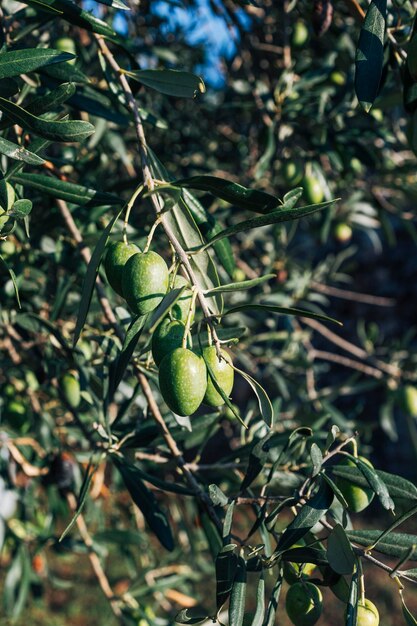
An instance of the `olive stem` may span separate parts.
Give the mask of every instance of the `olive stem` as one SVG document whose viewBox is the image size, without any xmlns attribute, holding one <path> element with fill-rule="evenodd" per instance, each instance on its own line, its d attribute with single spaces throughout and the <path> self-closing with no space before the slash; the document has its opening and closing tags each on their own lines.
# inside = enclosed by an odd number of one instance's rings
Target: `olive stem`
<svg viewBox="0 0 417 626">
<path fill-rule="evenodd" d="M 138 106 L 128 81 L 121 68 L 104 40 L 101 36 L 96 34 L 95 37 L 100 50 L 116 73 L 120 84 L 126 97 L 127 104 L 133 115 L 138 142 L 143 177 L 145 185 L 150 192 L 155 192 L 155 182 L 149 164 L 147 143 L 142 120 L 140 115 Z M 181 245 L 170 226 L 165 220 L 163 215 L 161 215 L 161 222 L 168 238 L 174 248 L 177 255 L 184 267 L 191 283 L 194 285 L 197 291 L 197 296 L 204 316 L 212 330 L 213 338 L 218 354 L 220 354 L 220 344 L 214 326 L 212 316 L 203 292 L 199 285 L 188 255 Z M 162 213 L 163 209 L 160 197 L 157 193 L 151 193 L 151 201 L 158 216 Z"/>
<path fill-rule="evenodd" d="M 360 558 L 358 558 L 359 581 L 360 589 L 360 600 L 361 604 L 365 605 L 365 580 L 363 570 L 362 563 Z"/>
<path fill-rule="evenodd" d="M 132 208 L 136 199 L 142 192 L 144 188 L 143 183 L 136 188 L 127 205 L 124 222 L 123 227 L 123 240 L 126 245 L 128 245 L 127 230 L 128 223 L 131 211 Z"/>
<path fill-rule="evenodd" d="M 154 234 L 156 229 L 161 222 L 163 217 L 159 216 L 155 221 L 153 225 L 150 230 L 146 243 L 145 247 L 143 251 L 144 253 L 148 253 Z"/>
<path fill-rule="evenodd" d="M 190 333 L 190 329 L 194 312 L 195 307 L 195 303 L 197 296 L 197 290 L 193 288 L 190 306 L 187 317 L 182 342 L 182 348 L 186 349 L 187 345 L 187 338 Z"/>
</svg>

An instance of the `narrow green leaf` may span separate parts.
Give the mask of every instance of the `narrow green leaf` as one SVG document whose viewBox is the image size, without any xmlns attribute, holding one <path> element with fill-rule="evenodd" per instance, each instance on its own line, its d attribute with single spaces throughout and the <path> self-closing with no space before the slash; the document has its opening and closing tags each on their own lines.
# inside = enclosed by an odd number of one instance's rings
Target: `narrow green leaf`
<svg viewBox="0 0 417 626">
<path fill-rule="evenodd" d="M 109 368 L 109 388 L 107 401 L 108 405 L 112 400 L 115 393 L 123 377 L 138 342 L 148 316 L 140 316 L 135 318 L 134 318 L 129 327 L 121 350 L 114 361 L 111 364 Z"/>
<path fill-rule="evenodd" d="M 377 474 L 388 488 L 389 493 L 392 498 L 399 498 L 408 500 L 417 501 L 417 487 L 409 481 L 399 476 L 387 473 L 380 470 L 375 470 Z M 369 487 L 368 481 L 360 470 L 355 467 L 351 467 L 339 465 L 335 465 L 330 467 L 334 476 L 344 478 L 361 487 Z"/>
<path fill-rule="evenodd" d="M 371 487 L 378 497 L 383 507 L 387 510 L 394 510 L 395 506 L 387 487 L 383 481 L 373 468 L 359 459 L 351 457 L 356 464 L 358 468 L 363 474 Z"/>
<path fill-rule="evenodd" d="M 374 549 L 378 543 L 384 539 L 391 532 L 405 521 L 417 513 L 417 506 L 413 506 L 412 508 L 404 513 L 399 517 L 383 531 L 373 545 L 372 543 L 372 549 Z M 417 536 L 416 541 L 417 543 Z"/>
<path fill-rule="evenodd" d="M 278 576 L 272 591 L 267 607 L 266 616 L 264 621 L 263 626 L 273 626 L 276 622 L 276 613 L 278 608 L 280 595 L 282 587 L 282 582 L 283 580 L 281 571 Z"/>
<path fill-rule="evenodd" d="M 112 454 L 112 461 L 120 473 L 125 485 L 131 496 L 133 501 L 140 510 L 150 528 L 155 534 L 160 542 L 167 550 L 172 551 L 174 548 L 174 539 L 167 518 L 160 508 L 154 494 L 145 485 L 142 480 L 137 468 L 120 459 Z"/>
<path fill-rule="evenodd" d="M 31 152 L 34 154 L 38 154 L 44 150 L 51 142 L 47 140 L 39 138 L 34 138 L 30 145 Z M 12 176 L 19 172 L 24 166 L 24 161 L 17 161 L 12 163 L 5 175 L 5 178 L 8 180 L 12 178 Z"/>
<path fill-rule="evenodd" d="M 200 229 L 203 235 L 206 240 L 210 239 L 215 235 L 223 230 L 224 226 L 216 220 L 190 192 L 186 188 L 182 188 L 182 194 L 193 217 Z M 227 273 L 232 277 L 236 266 L 233 249 L 228 239 L 223 239 L 214 244 L 213 248 L 217 256 Z"/>
<path fill-rule="evenodd" d="M 375 551 L 398 559 L 402 558 L 404 551 L 408 549 L 416 544 L 416 535 L 404 533 L 390 533 L 382 539 L 378 541 Z M 350 530 L 346 532 L 348 539 L 365 547 L 373 546 L 383 532 L 379 530 Z M 410 556 L 410 560 L 417 561 L 417 550 L 416 548 Z"/>
<path fill-rule="evenodd" d="M 162 320 L 168 313 L 179 299 L 185 290 L 187 286 L 182 286 L 184 287 L 172 289 L 166 294 L 161 302 L 158 306 L 152 313 L 150 317 L 149 324 L 149 333 L 153 333 L 156 328 Z"/>
<path fill-rule="evenodd" d="M 203 239 L 189 208 L 188 204 L 191 194 L 180 198 L 179 202 L 171 205 L 169 211 L 164 215 L 164 219 L 170 226 L 174 234 L 182 246 L 184 250 L 199 247 L 203 244 Z M 201 290 L 207 291 L 219 285 L 218 273 L 211 257 L 206 251 L 191 255 L 190 262 L 198 283 Z M 152 172 L 155 178 L 161 180 L 168 180 L 169 176 L 166 170 L 154 154 L 149 149 L 149 157 L 151 162 Z M 222 312 L 223 303 L 221 295 L 206 299 L 210 311 L 214 314 L 218 314 Z"/>
<path fill-rule="evenodd" d="M 233 519 L 235 507 L 235 499 L 228 506 L 224 519 L 222 533 L 223 545 L 228 545 L 230 541 L 232 524 L 233 523 Z"/>
<path fill-rule="evenodd" d="M 225 506 L 228 502 L 228 498 L 219 487 L 215 484 L 209 484 L 208 490 L 209 496 L 214 506 Z"/>
<path fill-rule="evenodd" d="M 328 538 L 327 545 L 327 555 L 328 561 L 332 569 L 337 573 L 341 575 L 345 575 L 352 574 L 354 570 L 356 562 L 356 558 L 349 541 L 343 528 L 339 523 L 333 529 Z"/>
<path fill-rule="evenodd" d="M 401 593 L 402 609 L 403 615 L 407 626 L 417 626 L 417 621 L 411 613 L 406 605 L 404 600 L 403 593 Z"/>
<path fill-rule="evenodd" d="M 290 315 L 315 319 L 322 321 L 332 322 L 341 326 L 343 325 L 340 321 L 322 314 L 314 313 L 306 310 L 290 307 L 284 307 L 273 305 L 259 303 L 261 304 L 245 304 L 234 307 L 223 313 L 223 316 L 242 311 L 248 310 L 255 310 L 266 311 L 286 315 Z"/>
<path fill-rule="evenodd" d="M 219 611 L 231 594 L 233 583 L 235 576 L 238 562 L 238 558 L 234 551 L 237 546 L 234 544 L 228 544 L 221 549 L 215 561 L 216 579 L 216 597 L 217 611 Z"/>
<path fill-rule="evenodd" d="M 73 59 L 75 55 L 52 49 L 30 48 L 32 49 L 23 49 L 6 52 L 0 56 L 0 80 L 7 78 L 18 76 L 34 71 L 46 65 L 63 62 Z"/>
<path fill-rule="evenodd" d="M 94 133 L 94 128 L 90 123 L 82 121 L 48 121 L 33 115 L 21 107 L 5 99 L 0 97 L 0 109 L 9 116 L 16 123 L 40 136 L 53 141 L 74 142 L 83 140 Z"/>
<path fill-rule="evenodd" d="M 59 12 L 65 20 L 80 27 L 104 36 L 117 43 L 123 47 L 125 43 L 110 26 L 87 11 L 83 10 L 76 4 L 70 0 L 42 0 L 42 3 L 37 0 L 24 0 L 24 3 L 35 7 Z"/>
<path fill-rule="evenodd" d="M 351 578 L 351 583 L 349 591 L 349 596 L 348 603 L 346 609 L 346 617 L 345 626 L 357 626 L 357 618 L 359 595 L 359 572 L 357 567 Z"/>
<path fill-rule="evenodd" d="M 282 208 L 289 210 L 293 208 L 301 197 L 304 191 L 303 187 L 298 187 L 293 189 L 286 193 L 283 199 L 283 203 Z"/>
<path fill-rule="evenodd" d="M 361 105 L 368 113 L 378 93 L 382 74 L 384 55 L 384 43 L 386 26 L 387 8 L 387 0 L 372 0 L 368 7 L 360 34 L 356 55 L 355 91 Z"/>
<path fill-rule="evenodd" d="M 280 202 L 278 198 L 262 191 L 247 188 L 239 184 L 218 177 L 210 176 L 197 176 L 189 178 L 177 180 L 172 184 L 181 187 L 210 192 L 211 194 L 224 200 L 232 204 L 238 205 L 240 209 L 245 209 L 259 213 L 268 214 L 279 206 Z"/>
<path fill-rule="evenodd" d="M 12 281 L 13 286 L 16 298 L 19 308 L 21 308 L 21 304 L 20 300 L 18 287 L 15 273 L 14 272 L 7 264 L 7 263 L 1 254 L 0 255 L 0 260 L 1 262 L 4 266 L 9 274 Z"/>
<path fill-rule="evenodd" d="M 173 70 L 143 70 L 129 71 L 123 70 L 123 73 L 146 86 L 151 88 L 161 93 L 171 96 L 193 98 L 200 93 L 205 93 L 205 86 L 203 81 L 200 77 L 188 72 Z"/>
<path fill-rule="evenodd" d="M 262 569 L 258 584 L 256 594 L 256 607 L 254 616 L 250 626 L 262 626 L 263 624 L 265 613 L 265 584 L 264 573 Z"/>
<path fill-rule="evenodd" d="M 310 455 L 313 467 L 311 476 L 314 477 L 320 472 L 322 466 L 323 460 L 323 456 L 321 451 L 317 444 L 313 442 L 310 449 Z"/>
<path fill-rule="evenodd" d="M 246 490 L 260 473 L 268 459 L 269 451 L 269 440 L 272 435 L 269 434 L 254 444 L 251 450 L 248 461 L 248 466 L 240 487 L 240 491 L 242 492 Z"/>
<path fill-rule="evenodd" d="M 80 490 L 80 493 L 78 497 L 77 506 L 76 510 L 70 522 L 60 536 L 59 541 L 60 542 L 67 536 L 73 527 L 82 511 L 86 501 L 92 479 L 99 465 L 100 459 L 95 462 L 93 460 L 93 456 L 92 456 L 87 467 Z"/>
<path fill-rule="evenodd" d="M 41 165 L 45 160 L 21 146 L 7 140 L 0 136 L 0 153 L 12 159 L 19 160 L 31 165 Z"/>
<path fill-rule="evenodd" d="M 246 588 L 246 581 L 247 577 L 246 572 L 246 564 L 245 559 L 239 555 L 238 559 L 236 572 L 232 588 L 228 613 L 229 619 L 229 626 L 242 626 L 245 610 Z"/>
<path fill-rule="evenodd" d="M 125 4 L 122 0 L 94 0 L 97 2 L 104 5 L 109 6 L 110 6 L 117 9 L 129 11 L 130 7 Z"/>
<path fill-rule="evenodd" d="M 338 500 L 346 510 L 350 508 L 344 496 L 337 485 L 336 484 L 330 477 L 327 473 L 323 471 L 321 475 L 323 478 L 329 485 Z"/>
<path fill-rule="evenodd" d="M 78 341 L 81 332 L 84 326 L 91 302 L 93 291 L 102 257 L 104 253 L 109 236 L 114 225 L 122 212 L 121 209 L 112 219 L 102 233 L 89 262 L 83 285 L 80 304 L 74 334 L 73 346 L 75 347 Z"/>
<path fill-rule="evenodd" d="M 319 489 L 299 510 L 296 516 L 287 527 L 279 539 L 276 550 L 279 553 L 284 551 L 291 547 L 301 539 L 325 514 L 331 506 L 333 499 L 333 493 L 325 481 L 320 479 Z"/>
<path fill-rule="evenodd" d="M 276 210 L 259 217 L 249 219 L 241 222 L 224 230 L 215 236 L 200 249 L 205 250 L 221 239 L 227 237 L 256 228 L 283 222 L 299 219 L 312 214 L 335 203 L 338 200 L 333 200 L 318 204 L 305 206 L 291 209 L 282 209 Z"/>
<path fill-rule="evenodd" d="M 246 290 L 257 286 L 271 279 L 276 278 L 276 274 L 268 274 L 257 278 L 240 282 L 231 283 L 219 286 L 205 293 L 207 297 L 211 296 L 217 293 L 221 293 L 232 292 L 242 290 Z"/>
<path fill-rule="evenodd" d="M 302 564 L 309 563 L 313 563 L 319 566 L 323 566 L 330 565 L 327 556 L 327 551 L 321 548 L 317 548 L 308 546 L 299 547 L 290 549 L 284 552 L 282 556 L 282 560 L 288 562 Z"/>
<path fill-rule="evenodd" d="M 261 415 L 267 426 L 271 428 L 273 424 L 274 414 L 273 407 L 268 395 L 261 385 L 253 378 L 250 375 L 233 365 L 234 370 L 242 376 L 249 384 L 252 388 L 256 395 Z"/>
<path fill-rule="evenodd" d="M 118 196 L 66 181 L 63 181 L 53 177 L 41 174 L 23 173 L 12 175 L 12 180 L 17 183 L 39 191 L 47 195 L 64 200 L 73 204 L 90 207 L 95 206 L 109 205 L 113 206 L 122 204 L 123 202 Z"/>
<path fill-rule="evenodd" d="M 340 430 L 338 426 L 333 424 L 327 436 L 325 445 L 325 449 L 327 452 L 336 440 L 340 432 Z"/>
</svg>

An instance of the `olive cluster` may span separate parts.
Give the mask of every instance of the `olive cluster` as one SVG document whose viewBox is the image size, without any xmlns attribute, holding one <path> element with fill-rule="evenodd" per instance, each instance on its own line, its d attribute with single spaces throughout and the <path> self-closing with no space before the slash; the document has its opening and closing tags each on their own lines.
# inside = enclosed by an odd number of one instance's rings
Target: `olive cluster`
<svg viewBox="0 0 417 626">
<path fill-rule="evenodd" d="M 157 307 L 170 289 L 185 287 L 179 299 L 153 333 L 151 345 L 153 358 L 159 369 L 159 384 L 161 393 L 166 403 L 173 412 L 181 416 L 192 415 L 203 402 L 215 408 L 224 404 L 224 399 L 218 390 L 219 386 L 227 397 L 233 388 L 234 374 L 230 356 L 223 350 L 219 359 L 215 346 L 208 346 L 199 351 L 191 350 L 186 324 L 187 320 L 192 323 L 194 317 L 192 291 L 187 280 L 178 274 L 170 281 L 169 270 L 163 258 L 153 251 L 141 252 L 135 244 L 117 242 L 108 246 L 104 266 L 108 282 L 115 291 L 124 298 L 133 312 L 139 315 L 150 313 Z"/>
</svg>

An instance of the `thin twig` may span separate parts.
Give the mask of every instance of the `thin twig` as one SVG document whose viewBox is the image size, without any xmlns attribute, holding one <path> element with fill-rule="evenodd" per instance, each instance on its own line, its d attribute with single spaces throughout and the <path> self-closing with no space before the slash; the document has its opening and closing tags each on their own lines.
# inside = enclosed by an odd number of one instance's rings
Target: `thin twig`
<svg viewBox="0 0 417 626">
<path fill-rule="evenodd" d="M 84 519 L 82 514 L 79 514 L 76 521 L 79 532 L 84 543 L 88 550 L 88 555 L 91 565 L 98 580 L 100 586 L 105 596 L 109 601 L 110 605 L 115 616 L 119 618 L 122 617 L 122 612 L 120 608 L 105 572 L 102 566 L 99 558 L 93 548 L 93 541 L 89 533 Z M 69 506 L 73 514 L 75 514 L 77 507 L 77 502 L 74 494 L 68 493 L 66 497 Z"/>
</svg>

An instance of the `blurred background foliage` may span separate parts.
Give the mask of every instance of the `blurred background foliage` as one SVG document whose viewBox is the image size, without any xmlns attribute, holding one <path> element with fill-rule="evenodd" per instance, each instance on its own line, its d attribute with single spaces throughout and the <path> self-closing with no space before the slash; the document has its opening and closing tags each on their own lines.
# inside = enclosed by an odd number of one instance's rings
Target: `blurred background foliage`
<svg viewBox="0 0 417 626">
<path fill-rule="evenodd" d="M 228 307 L 253 302 L 306 309 L 343 321 L 342 329 L 314 319 L 280 316 L 260 310 L 236 313 L 221 322 L 240 341 L 231 349 L 236 363 L 264 385 L 277 414 L 274 432 L 280 445 L 295 427 L 312 427 L 316 442 L 323 444 L 332 423 L 348 436 L 358 431 L 361 451 L 379 468 L 416 481 L 417 417 L 401 400 L 405 386 L 417 385 L 416 318 L 417 276 L 415 203 L 417 195 L 413 85 L 406 59 L 416 6 L 407 0 L 388 2 L 389 43 L 385 47 L 381 90 L 369 114 L 359 106 L 354 89 L 355 54 L 366 2 L 323 2 L 335 10 L 319 16 L 311 0 L 248 3 L 225 0 L 130 2 L 129 12 L 94 2 L 78 3 L 113 27 L 125 44 L 113 47 L 121 67 L 181 69 L 202 74 L 208 90 L 195 100 L 168 97 L 131 82 L 143 116 L 148 143 L 174 180 L 208 173 L 282 197 L 292 188 L 302 185 L 304 205 L 339 198 L 338 202 L 306 219 L 240 233 L 231 239 L 235 258 L 226 267 L 216 260 L 221 282 L 239 281 L 270 273 L 275 277 L 253 291 L 226 294 Z M 119 346 L 95 295 L 79 346 L 70 349 L 85 271 L 79 243 L 69 234 L 53 193 L 16 171 L 9 177 L 18 198 L 29 198 L 33 204 L 29 218 L 10 220 L 0 244 L 0 254 L 14 277 L 3 267 L 0 275 L 1 323 L 0 540 L 5 619 L 55 624 L 96 624 L 113 619 L 88 564 L 88 543 L 73 529 L 60 544 L 58 540 L 77 504 L 66 494 L 69 485 L 78 496 L 91 462 L 96 467 L 83 512 L 95 550 L 104 563 L 115 594 L 124 598 L 132 624 L 172 624 L 177 611 L 197 603 L 212 611 L 214 571 L 210 555 L 216 541 L 206 513 L 193 499 L 158 490 L 158 500 L 168 512 L 176 543 L 173 553 L 163 552 L 132 503 L 114 466 L 102 462 L 96 435 L 103 428 L 108 367 Z M 50 108 L 94 124 L 96 133 L 81 143 L 51 143 L 43 154 L 48 163 L 36 170 L 128 201 L 141 178 L 135 132 L 119 90 L 108 86 L 93 34 L 70 20 L 56 19 L 33 2 L 2 2 L 3 36 L 10 47 L 58 47 L 57 42 L 68 37 L 78 58 L 59 75 L 60 63 L 16 78 L 17 102 L 28 105 L 69 79 L 76 89 L 64 104 Z M 238 493 L 252 444 L 267 434 L 250 387 L 238 378 L 231 398 L 249 430 L 245 431 L 227 408 L 194 415 L 192 433 L 164 410 L 171 433 L 204 487 L 215 482 L 229 496 Z M 132 368 L 128 368 L 108 412 L 119 438 L 134 431 L 125 456 L 139 462 L 142 471 L 168 483 L 181 484 L 178 471 L 152 421 Z M 114 211 L 106 202 L 69 202 L 68 206 L 86 245 L 93 249 Z M 249 217 L 247 211 L 199 191 L 199 201 L 222 229 Z M 129 239 L 143 247 L 154 218 L 149 200 L 145 200 L 129 219 Z M 300 486 L 300 474 L 290 468 L 305 463 L 305 441 L 274 478 L 287 495 Z M 256 505 L 242 505 L 235 517 L 237 535 L 245 536 L 257 517 Z M 391 611 L 392 596 L 380 598 L 384 626 L 403 623 L 399 604 Z M 81 396 L 75 407 L 63 392 L 61 380 L 69 371 L 80 384 Z M 122 300 L 104 283 L 105 292 L 120 323 L 126 327 L 129 315 Z M 324 615 L 329 623 L 340 622 L 344 605 L 332 598 Z M 376 503 L 367 512 L 367 527 L 384 528 Z M 153 244 L 161 254 L 169 255 L 167 241 L 159 233 Z M 377 585 L 386 586 L 386 575 L 379 571 L 370 585 Z M 13 86 L 2 81 L 0 95 L 8 99 Z M 2 170 L 7 174 L 14 162 L 2 156 Z M 122 225 L 117 222 L 111 240 L 120 239 Z M 136 354 L 145 349 L 148 338 L 143 337 Z M 14 276 L 22 305 L 16 303 Z"/>
</svg>

